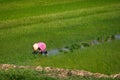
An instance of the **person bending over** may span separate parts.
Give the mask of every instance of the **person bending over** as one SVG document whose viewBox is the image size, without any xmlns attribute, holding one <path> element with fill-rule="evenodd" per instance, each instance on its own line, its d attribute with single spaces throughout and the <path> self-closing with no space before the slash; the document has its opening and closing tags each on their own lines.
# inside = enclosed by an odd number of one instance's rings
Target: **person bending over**
<svg viewBox="0 0 120 80">
<path fill-rule="evenodd" d="M 33 46 L 33 51 L 34 49 L 33 54 L 43 54 L 48 55 L 46 48 L 46 44 L 43 42 L 37 42 L 39 43 L 34 43 Z"/>
</svg>

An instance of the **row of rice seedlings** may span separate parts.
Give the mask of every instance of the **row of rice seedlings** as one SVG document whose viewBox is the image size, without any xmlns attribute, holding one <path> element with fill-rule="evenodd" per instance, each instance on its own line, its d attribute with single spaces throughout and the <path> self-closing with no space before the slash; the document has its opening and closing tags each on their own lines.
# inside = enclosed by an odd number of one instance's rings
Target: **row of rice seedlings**
<svg viewBox="0 0 120 80">
<path fill-rule="evenodd" d="M 73 52 L 73 50 L 78 49 L 89 47 L 93 45 L 102 44 L 100 43 L 106 42 L 110 42 L 117 39 L 120 39 L 120 34 L 116 34 L 118 35 L 112 35 L 105 37 L 100 38 L 100 37 L 95 40 L 89 41 L 91 42 L 79 42 L 72 44 L 69 46 L 67 46 L 59 50 L 61 52 L 67 53 L 68 52 Z"/>
</svg>

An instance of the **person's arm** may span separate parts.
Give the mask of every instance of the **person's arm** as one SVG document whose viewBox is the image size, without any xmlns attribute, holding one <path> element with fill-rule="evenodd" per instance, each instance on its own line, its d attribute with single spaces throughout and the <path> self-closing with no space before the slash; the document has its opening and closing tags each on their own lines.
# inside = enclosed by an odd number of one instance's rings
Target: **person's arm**
<svg viewBox="0 0 120 80">
<path fill-rule="evenodd" d="M 39 48 L 38 47 L 39 53 L 42 53 L 41 49 Z"/>
</svg>

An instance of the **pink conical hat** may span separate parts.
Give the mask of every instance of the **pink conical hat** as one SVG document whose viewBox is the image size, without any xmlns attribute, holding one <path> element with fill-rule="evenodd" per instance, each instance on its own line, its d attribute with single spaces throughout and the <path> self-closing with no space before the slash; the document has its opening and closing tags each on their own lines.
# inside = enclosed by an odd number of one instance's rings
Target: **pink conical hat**
<svg viewBox="0 0 120 80">
<path fill-rule="evenodd" d="M 38 48 L 42 49 L 41 50 L 41 51 L 45 51 L 46 47 L 46 44 L 43 42 L 39 42 L 38 44 Z"/>
</svg>

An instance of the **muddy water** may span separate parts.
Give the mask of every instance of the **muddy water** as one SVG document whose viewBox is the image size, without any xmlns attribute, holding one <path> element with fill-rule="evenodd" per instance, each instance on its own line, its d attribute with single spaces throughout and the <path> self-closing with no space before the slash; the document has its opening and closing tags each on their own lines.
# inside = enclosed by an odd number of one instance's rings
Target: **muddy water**
<svg viewBox="0 0 120 80">
<path fill-rule="evenodd" d="M 59 49 L 55 49 L 48 51 L 48 55 L 54 55 L 59 53 Z"/>
<path fill-rule="evenodd" d="M 59 54 L 61 52 L 67 53 L 67 52 L 72 52 L 74 49 L 81 49 L 86 47 L 89 47 L 93 45 L 98 45 L 98 44 L 102 44 L 103 42 L 110 42 L 114 40 L 120 40 L 120 34 L 112 35 L 111 37 L 106 38 L 106 40 L 102 38 L 98 40 L 93 40 L 89 42 L 85 42 L 83 43 L 83 42 L 80 42 L 79 44 L 76 43 L 76 44 L 72 44 L 72 45 L 66 48 L 66 47 L 60 48 L 60 49 L 53 49 L 53 50 L 48 51 L 48 55 L 56 55 L 56 54 Z M 77 45 L 76 44 L 77 44 Z"/>
<path fill-rule="evenodd" d="M 94 45 L 99 44 L 101 43 L 97 40 L 93 40 L 92 42 L 91 40 L 91 45 Z"/>
<path fill-rule="evenodd" d="M 62 48 L 60 49 L 55 49 L 48 51 L 48 55 L 55 55 L 61 52 L 70 52 L 70 49 L 66 48 Z"/>
<path fill-rule="evenodd" d="M 120 39 L 120 34 L 116 34 L 118 35 L 115 35 L 115 39 Z"/>
</svg>

